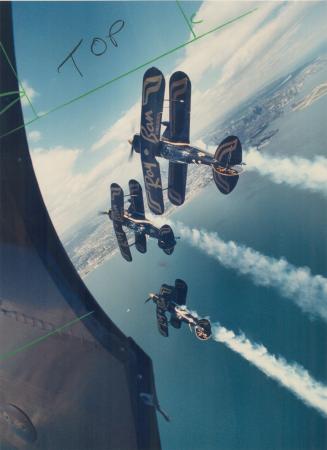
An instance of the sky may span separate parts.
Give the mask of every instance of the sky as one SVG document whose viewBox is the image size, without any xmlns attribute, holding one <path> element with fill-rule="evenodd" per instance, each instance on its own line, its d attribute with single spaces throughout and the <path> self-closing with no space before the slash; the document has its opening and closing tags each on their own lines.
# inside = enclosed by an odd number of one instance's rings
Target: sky
<svg viewBox="0 0 327 450">
<path fill-rule="evenodd" d="M 113 181 L 125 186 L 129 178 L 141 179 L 141 166 L 137 154 L 132 162 L 128 162 L 129 146 L 127 140 L 139 128 L 141 87 L 144 70 L 155 64 L 168 77 L 176 70 L 183 70 L 189 75 L 192 85 L 191 137 L 194 142 L 205 139 L 206 131 L 265 86 L 317 55 L 325 43 L 327 3 L 323 2 L 180 2 L 187 18 L 193 16 L 193 32 L 198 37 L 234 18 L 254 9 L 252 13 L 214 32 L 210 33 L 147 65 L 148 61 L 193 39 L 193 35 L 175 2 L 19 2 L 14 4 L 15 43 L 19 78 L 39 116 L 45 116 L 26 126 L 33 163 L 44 199 L 58 233 L 64 235 L 81 225 L 109 203 L 109 186 Z M 58 67 L 78 44 L 74 57 L 80 74 L 69 59 L 58 71 Z M 24 104 L 25 122 L 36 116 L 25 99 Z M 110 26 L 117 27 L 117 23 L 123 27 L 114 36 L 116 47 L 108 36 Z M 141 68 L 99 89 L 97 87 L 144 64 Z M 63 107 L 59 107 L 77 97 L 81 98 Z M 93 89 L 91 95 L 83 95 Z"/>
</svg>

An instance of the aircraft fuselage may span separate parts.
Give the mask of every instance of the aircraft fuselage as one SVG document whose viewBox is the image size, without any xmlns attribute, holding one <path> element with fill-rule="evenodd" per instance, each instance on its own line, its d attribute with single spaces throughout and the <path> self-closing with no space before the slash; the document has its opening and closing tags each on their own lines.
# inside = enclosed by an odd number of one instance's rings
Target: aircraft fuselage
<svg viewBox="0 0 327 450">
<path fill-rule="evenodd" d="M 125 226 L 133 231 L 138 234 L 145 234 L 152 238 L 159 239 L 159 228 L 158 228 L 151 223 L 148 219 L 144 218 L 137 218 L 131 214 L 127 211 L 125 211 L 123 217 L 124 221 L 123 222 L 123 226 Z"/>
<path fill-rule="evenodd" d="M 160 140 L 159 156 L 164 158 L 168 160 L 186 164 L 202 164 L 212 166 L 218 163 L 213 156 L 209 153 L 199 148 L 191 146 L 192 145 L 181 143 L 174 143 L 164 140 Z"/>
<path fill-rule="evenodd" d="M 176 314 L 177 318 L 182 321 L 183 321 L 192 326 L 195 326 L 197 323 L 197 319 L 187 310 L 185 306 L 178 305 L 178 304 L 171 300 L 170 301 L 158 295 L 154 295 L 152 298 L 159 308 L 165 312 L 168 312 L 172 314 Z"/>
<path fill-rule="evenodd" d="M 219 173 L 226 176 L 234 176 L 239 175 L 243 172 L 242 163 L 238 165 L 223 165 L 211 154 L 202 149 L 183 142 L 173 142 L 161 137 L 155 157 L 161 157 L 167 160 L 183 164 L 193 164 L 210 166 Z M 136 152 L 140 153 L 140 135 L 136 134 L 132 141 Z"/>
</svg>

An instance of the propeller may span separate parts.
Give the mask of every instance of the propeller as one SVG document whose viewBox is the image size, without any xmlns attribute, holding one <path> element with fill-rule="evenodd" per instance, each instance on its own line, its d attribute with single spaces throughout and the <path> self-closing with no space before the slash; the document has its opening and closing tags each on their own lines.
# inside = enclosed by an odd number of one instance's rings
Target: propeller
<svg viewBox="0 0 327 450">
<path fill-rule="evenodd" d="M 131 146 L 131 148 L 129 156 L 129 161 L 131 161 L 134 155 L 134 149 L 133 144 L 134 136 L 136 133 L 138 126 L 137 127 L 136 117 L 135 119 L 131 121 L 130 132 L 130 136 L 132 136 L 129 140 L 128 138 L 128 142 Z"/>
<path fill-rule="evenodd" d="M 149 302 L 151 299 L 152 301 L 155 296 L 155 294 L 151 293 L 150 292 L 149 296 L 145 301 L 145 303 Z"/>
<path fill-rule="evenodd" d="M 130 162 L 133 158 L 134 154 L 134 150 L 133 143 L 131 139 L 128 140 L 128 141 L 131 146 L 130 155 L 129 153 L 129 158 L 128 158 Z"/>
</svg>

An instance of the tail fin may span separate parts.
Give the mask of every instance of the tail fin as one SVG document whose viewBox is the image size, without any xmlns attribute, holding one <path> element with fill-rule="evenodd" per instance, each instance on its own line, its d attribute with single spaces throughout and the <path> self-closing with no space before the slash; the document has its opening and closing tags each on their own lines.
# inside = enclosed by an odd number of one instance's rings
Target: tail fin
<svg viewBox="0 0 327 450">
<path fill-rule="evenodd" d="M 173 231 L 169 225 L 164 225 L 160 228 L 159 233 L 158 246 L 167 254 L 169 255 L 173 253 L 176 242 Z"/>
</svg>

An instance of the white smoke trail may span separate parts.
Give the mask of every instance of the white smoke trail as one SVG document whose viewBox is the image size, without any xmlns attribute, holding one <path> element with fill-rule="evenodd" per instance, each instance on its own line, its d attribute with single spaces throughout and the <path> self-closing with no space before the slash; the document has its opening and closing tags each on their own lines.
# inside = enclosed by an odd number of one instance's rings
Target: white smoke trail
<svg viewBox="0 0 327 450">
<path fill-rule="evenodd" d="M 284 258 L 278 259 L 264 255 L 248 247 L 238 244 L 233 241 L 224 242 L 216 233 L 210 233 L 203 230 L 191 229 L 179 222 L 171 224 L 176 234 L 181 236 L 182 238 L 193 246 L 219 261 L 224 267 L 234 269 L 240 274 L 249 276 L 256 285 L 273 287 L 283 296 L 290 299 L 304 311 L 321 317 L 327 321 L 327 279 L 320 275 L 312 275 L 308 267 L 296 267 L 289 263 Z"/>
<path fill-rule="evenodd" d="M 302 189 L 306 189 L 327 195 L 327 159 L 322 156 L 315 156 L 310 160 L 299 157 L 275 157 L 260 153 L 256 148 L 251 148 L 246 152 L 244 152 L 244 159 L 246 162 L 246 171 L 256 171 L 261 175 L 267 176 L 274 182 L 279 184 L 284 183 L 294 187 L 298 187 Z"/>
<path fill-rule="evenodd" d="M 311 377 L 307 370 L 297 364 L 289 364 L 284 358 L 275 356 L 268 353 L 267 349 L 262 345 L 253 343 L 242 334 L 238 335 L 217 323 L 212 325 L 213 339 L 218 342 L 222 343 L 251 363 L 269 377 L 273 379 L 286 388 L 307 405 L 314 408 L 327 417 L 327 386 L 320 383 Z"/>
</svg>

